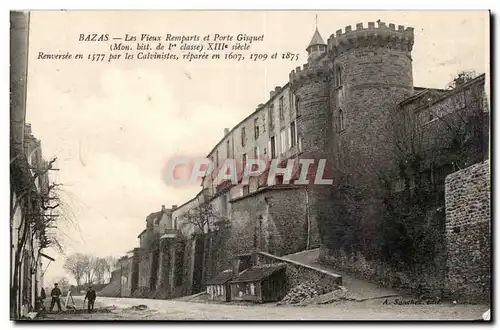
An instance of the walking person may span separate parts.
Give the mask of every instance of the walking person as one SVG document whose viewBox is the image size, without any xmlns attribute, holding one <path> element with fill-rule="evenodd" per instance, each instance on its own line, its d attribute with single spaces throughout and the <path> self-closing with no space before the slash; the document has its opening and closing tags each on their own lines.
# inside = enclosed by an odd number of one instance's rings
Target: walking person
<svg viewBox="0 0 500 330">
<path fill-rule="evenodd" d="M 41 288 L 40 298 L 41 298 L 43 302 L 46 298 L 46 294 L 44 288 Z"/>
<path fill-rule="evenodd" d="M 58 284 L 56 283 L 55 282 L 54 287 L 51 292 L 52 301 L 51 302 L 50 312 L 52 312 L 53 309 L 55 304 L 57 304 L 58 310 L 60 313 L 62 310 L 60 301 L 60 297 L 62 294 L 61 290 L 58 288 Z"/>
<path fill-rule="evenodd" d="M 86 299 L 87 301 L 88 299 L 88 313 L 91 313 L 94 309 L 94 303 L 96 299 L 96 293 L 92 286 L 89 286 L 88 290 L 84 299 L 84 303 Z"/>
<path fill-rule="evenodd" d="M 46 311 L 45 304 L 46 294 L 44 289 L 42 286 L 39 298 L 39 305 L 37 310 L 44 312 Z"/>
</svg>

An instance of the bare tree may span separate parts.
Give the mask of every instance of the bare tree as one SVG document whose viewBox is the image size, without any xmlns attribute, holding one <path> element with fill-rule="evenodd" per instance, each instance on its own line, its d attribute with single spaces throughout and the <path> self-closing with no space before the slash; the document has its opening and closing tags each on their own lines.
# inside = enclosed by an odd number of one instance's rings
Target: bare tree
<svg viewBox="0 0 500 330">
<path fill-rule="evenodd" d="M 475 71 L 473 70 L 465 70 L 457 73 L 457 74 L 450 83 L 449 82 L 446 88 L 449 90 L 453 90 L 457 88 L 458 87 L 462 86 L 466 83 L 474 79 L 480 75 Z"/>
<path fill-rule="evenodd" d="M 203 283 L 207 271 L 211 271 L 206 267 L 211 261 L 210 256 L 212 252 L 211 242 L 212 242 L 211 238 L 208 234 L 212 232 L 219 223 L 226 219 L 215 212 L 212 205 L 209 201 L 204 201 L 203 203 L 191 209 L 183 215 L 184 222 L 195 227 L 197 231 L 203 235 L 203 251 L 205 252 L 201 266 L 203 270 L 202 275 L 202 281 Z"/>
<path fill-rule="evenodd" d="M 104 258 L 105 259 L 108 266 L 107 271 L 108 269 L 108 273 L 107 275 L 109 280 L 111 277 L 111 273 L 116 270 L 120 268 L 120 264 L 117 257 L 109 256 Z"/>
<path fill-rule="evenodd" d="M 35 238 L 40 238 L 40 243 L 38 252 L 52 244 L 57 246 L 54 241 L 47 240 L 46 234 L 48 229 L 53 226 L 56 218 L 50 214 L 46 214 L 46 210 L 58 208 L 58 204 L 50 204 L 49 200 L 51 189 L 38 189 L 35 183 L 40 177 L 46 177 L 49 171 L 53 169 L 53 165 L 57 158 L 52 159 L 50 162 L 43 162 L 34 168 L 30 168 L 22 160 L 24 155 L 20 154 L 11 159 L 11 165 L 20 162 L 19 167 L 13 172 L 16 180 L 21 186 L 17 191 L 16 198 L 11 205 L 10 214 L 10 227 L 11 233 L 17 230 L 17 236 L 16 249 L 13 255 L 14 264 L 12 286 L 12 297 L 17 296 L 19 288 L 19 278 L 20 268 L 23 262 L 25 255 L 26 244 L 29 242 L 33 245 Z M 23 205 L 23 214 L 18 228 L 14 228 L 14 218 L 17 211 Z M 15 318 L 19 311 L 16 307 L 17 298 L 11 299 L 11 312 Z M 36 262 L 35 252 L 32 248 L 31 254 L 32 262 L 32 269 L 36 269 Z M 32 174 L 29 170 L 33 170 Z"/>
<path fill-rule="evenodd" d="M 393 259 L 397 256 L 412 268 L 419 267 L 425 262 L 435 259 L 428 257 L 433 253 L 437 253 L 444 229 L 444 215 L 439 212 L 444 204 L 442 193 L 444 186 L 444 176 L 480 160 L 482 156 L 484 121 L 484 88 L 479 80 L 474 82 L 475 74 L 470 72 L 459 73 L 450 86 L 454 88 L 447 91 L 428 91 L 417 101 L 416 110 L 412 107 L 402 107 L 393 112 L 388 122 L 389 142 L 392 147 L 393 164 L 396 173 L 392 178 L 388 176 L 388 213 L 380 229 L 384 234 L 380 244 L 385 245 L 386 255 Z M 437 217 L 430 221 L 430 217 Z"/>
<path fill-rule="evenodd" d="M 184 222 L 192 225 L 203 234 L 207 233 L 213 230 L 216 222 L 222 219 L 213 209 L 212 204 L 208 202 L 205 202 L 191 209 L 183 215 Z"/>
<path fill-rule="evenodd" d="M 80 253 L 77 253 L 70 256 L 65 260 L 64 269 L 68 271 L 74 278 L 79 288 L 81 285 L 87 270 L 88 256 Z"/>
<path fill-rule="evenodd" d="M 94 274 L 96 283 L 101 284 L 103 284 L 107 273 L 110 273 L 110 266 L 105 258 L 96 258 L 94 264 L 93 262 Z"/>
<path fill-rule="evenodd" d="M 85 255 L 84 261 L 83 262 L 85 271 L 84 272 L 84 276 L 85 284 L 89 285 L 93 283 L 95 279 L 96 275 L 95 272 L 96 268 L 96 264 L 97 258 L 91 255 Z"/>
<path fill-rule="evenodd" d="M 444 138 L 448 141 L 444 145 L 444 151 L 454 155 L 453 164 L 457 170 L 467 167 L 481 160 L 487 148 L 489 111 L 484 88 L 484 81 L 480 80 L 475 85 L 472 81 L 479 77 L 475 71 L 464 71 L 459 73 L 449 86 L 453 88 L 453 93 L 446 104 L 444 113 L 435 113 L 435 115 L 440 121 L 446 133 Z"/>
<path fill-rule="evenodd" d="M 70 289 L 71 286 L 67 278 L 66 277 L 62 277 L 57 281 L 58 285 L 58 286 L 63 294 L 67 293 Z"/>
</svg>

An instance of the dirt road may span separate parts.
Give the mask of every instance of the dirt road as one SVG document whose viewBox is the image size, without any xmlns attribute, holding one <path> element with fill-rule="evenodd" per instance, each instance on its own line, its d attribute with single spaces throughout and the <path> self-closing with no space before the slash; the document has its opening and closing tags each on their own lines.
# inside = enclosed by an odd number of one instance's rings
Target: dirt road
<svg viewBox="0 0 500 330">
<path fill-rule="evenodd" d="M 448 304 L 426 305 L 416 305 L 412 304 L 402 305 L 395 304 L 395 298 L 383 299 L 377 299 L 361 302 L 344 301 L 331 304 L 306 307 L 280 306 L 273 304 L 243 306 L 239 305 L 202 303 L 171 300 L 163 300 L 120 298 L 107 298 L 99 297 L 95 307 L 110 306 L 111 313 L 48 314 L 47 319 L 52 320 L 468 320 L 481 319 L 481 315 L 489 308 L 482 305 L 456 305 Z M 83 298 L 76 297 L 77 308 L 82 309 Z M 137 310 L 132 306 L 147 305 L 147 310 Z"/>
</svg>

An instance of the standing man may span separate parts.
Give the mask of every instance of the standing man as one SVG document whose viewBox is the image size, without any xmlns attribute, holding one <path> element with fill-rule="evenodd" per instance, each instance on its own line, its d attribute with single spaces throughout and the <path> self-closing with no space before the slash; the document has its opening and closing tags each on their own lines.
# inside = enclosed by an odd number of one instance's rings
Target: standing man
<svg viewBox="0 0 500 330">
<path fill-rule="evenodd" d="M 56 283 L 55 282 L 54 287 L 51 292 L 51 295 L 52 299 L 51 304 L 50 311 L 52 311 L 55 304 L 57 303 L 59 313 L 60 312 L 62 311 L 60 300 L 60 297 L 62 294 L 61 290 L 58 288 L 58 284 Z"/>
<path fill-rule="evenodd" d="M 89 286 L 88 290 L 84 299 L 84 303 L 86 299 L 87 301 L 88 299 L 88 312 L 91 313 L 94 309 L 94 303 L 96 299 L 96 293 L 92 286 Z"/>
</svg>

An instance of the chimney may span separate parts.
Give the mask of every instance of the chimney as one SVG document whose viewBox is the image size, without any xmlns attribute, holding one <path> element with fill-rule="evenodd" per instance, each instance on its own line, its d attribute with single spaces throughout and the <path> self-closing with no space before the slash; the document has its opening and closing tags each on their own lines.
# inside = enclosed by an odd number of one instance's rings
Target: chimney
<svg viewBox="0 0 500 330">
<path fill-rule="evenodd" d="M 236 257 L 234 257 L 232 265 L 232 278 L 233 280 L 236 279 L 239 274 L 240 259 L 237 255 Z"/>
<path fill-rule="evenodd" d="M 257 109 L 259 109 L 265 105 L 261 103 L 259 105 L 258 103 Z"/>
<path fill-rule="evenodd" d="M 224 136 L 228 135 L 230 130 L 228 129 L 230 128 L 224 128 Z"/>
<path fill-rule="evenodd" d="M 172 211 L 173 210 L 177 208 L 177 205 L 172 205 L 171 209 L 172 207 Z"/>
<path fill-rule="evenodd" d="M 30 135 L 32 134 L 31 125 L 32 124 L 25 124 L 25 133 L 26 135 Z"/>
<path fill-rule="evenodd" d="M 257 266 L 259 262 L 258 253 L 257 251 L 253 251 L 251 256 L 250 267 L 253 267 Z"/>
<path fill-rule="evenodd" d="M 165 210 L 165 205 L 162 205 L 161 207 L 161 211 L 164 212 Z"/>
<path fill-rule="evenodd" d="M 281 91 L 281 86 L 276 86 L 275 89 L 275 93 L 277 93 Z"/>
</svg>

